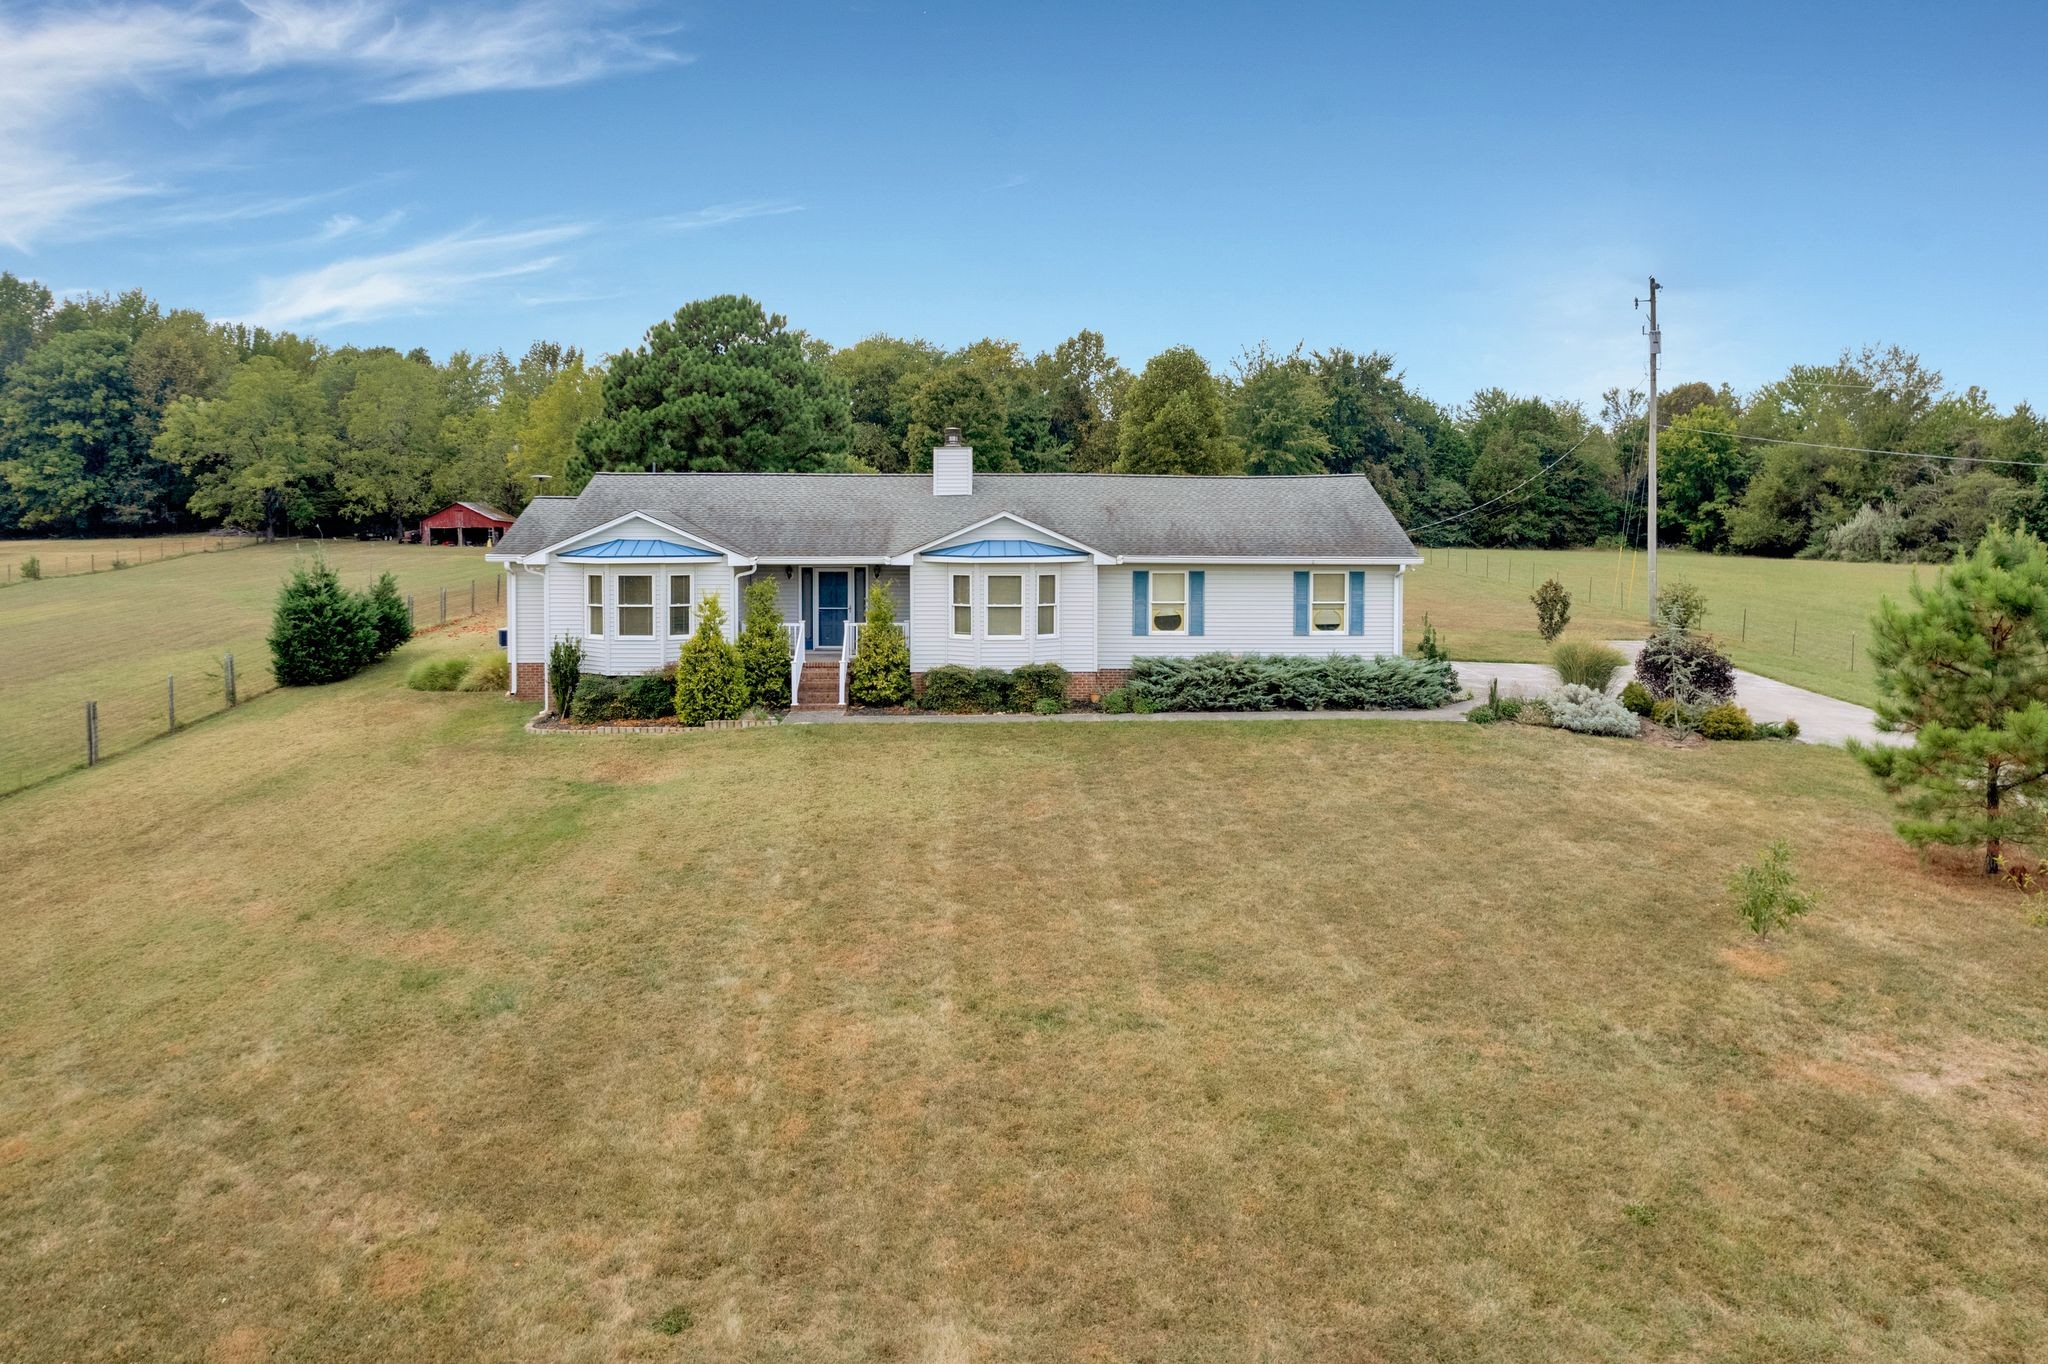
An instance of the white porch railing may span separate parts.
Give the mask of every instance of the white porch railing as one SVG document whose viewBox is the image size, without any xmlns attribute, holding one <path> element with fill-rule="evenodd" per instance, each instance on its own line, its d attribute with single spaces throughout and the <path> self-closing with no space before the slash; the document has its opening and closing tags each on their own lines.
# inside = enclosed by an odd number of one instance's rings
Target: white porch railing
<svg viewBox="0 0 2048 1364">
<path fill-rule="evenodd" d="M 849 703 L 848 682 L 850 662 L 855 650 L 861 625 L 848 620 L 845 627 L 844 637 L 838 665 L 838 704 L 843 707 Z"/>
<path fill-rule="evenodd" d="M 804 626 L 802 621 L 784 621 L 781 626 L 789 636 L 791 645 L 790 684 L 790 704 L 793 708 L 798 703 L 804 657 Z"/>
</svg>

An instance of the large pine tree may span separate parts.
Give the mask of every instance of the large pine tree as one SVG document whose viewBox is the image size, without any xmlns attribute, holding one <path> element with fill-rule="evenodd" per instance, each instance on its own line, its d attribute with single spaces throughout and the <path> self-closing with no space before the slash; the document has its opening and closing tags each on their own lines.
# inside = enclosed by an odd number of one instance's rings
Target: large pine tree
<svg viewBox="0 0 2048 1364">
<path fill-rule="evenodd" d="M 1913 844 L 1983 845 L 1985 873 L 1998 873 L 2007 842 L 2038 846 L 2048 819 L 2048 643 L 2048 550 L 2031 533 L 1994 528 L 1931 585 L 1915 582 L 1908 607 L 1886 598 L 1873 622 L 1880 722 L 1913 735 L 1909 748 L 1851 744 L 1852 751 L 1901 803 L 1905 816 L 1896 827 Z"/>
</svg>

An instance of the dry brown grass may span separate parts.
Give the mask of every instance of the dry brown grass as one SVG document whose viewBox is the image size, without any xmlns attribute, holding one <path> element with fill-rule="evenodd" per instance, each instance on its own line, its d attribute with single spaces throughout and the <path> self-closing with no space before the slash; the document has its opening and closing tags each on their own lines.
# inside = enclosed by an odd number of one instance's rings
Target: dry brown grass
<svg viewBox="0 0 2048 1364">
<path fill-rule="evenodd" d="M 668 738 L 531 738 L 504 702 L 399 689 L 413 647 L 379 672 L 323 694 L 280 694 L 179 738 L 0 803 L 9 833 L 0 983 L 0 1356 L 10 1359 L 1779 1359 L 2020 1360 L 2048 1348 L 2039 1265 L 2048 1218 L 2045 941 L 2009 891 L 1845 852 L 1883 844 L 1886 812 L 1843 754 L 1785 744 L 1678 751 L 1506 727 L 1331 722 L 796 728 Z M 1783 832 L 1822 899 L 1758 970 L 1720 887 L 1729 869 Z"/>
</svg>

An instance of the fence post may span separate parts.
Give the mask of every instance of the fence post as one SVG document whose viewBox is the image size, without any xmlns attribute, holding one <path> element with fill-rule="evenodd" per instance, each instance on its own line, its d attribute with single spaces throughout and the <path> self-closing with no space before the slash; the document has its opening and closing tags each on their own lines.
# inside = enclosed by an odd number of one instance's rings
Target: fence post
<svg viewBox="0 0 2048 1364">
<path fill-rule="evenodd" d="M 1855 671 L 1856 647 L 1856 636 L 1854 632 L 1851 632 L 1849 643 L 1849 656 L 1848 665 L 1851 672 Z"/>
<path fill-rule="evenodd" d="M 440 623 L 445 624 L 448 618 L 447 608 L 448 594 L 445 585 L 440 591 Z"/>
<path fill-rule="evenodd" d="M 99 760 L 99 734 L 96 701 L 88 700 L 85 705 L 87 752 L 88 766 L 95 766 Z"/>
<path fill-rule="evenodd" d="M 470 603 L 469 614 L 472 616 L 477 613 L 477 598 L 476 581 L 472 579 L 470 585 Z"/>
<path fill-rule="evenodd" d="M 1793 618 L 1792 627 L 1792 642 L 1791 649 L 1795 658 L 1797 653 L 1798 631 L 1798 623 L 1796 613 Z"/>
<path fill-rule="evenodd" d="M 416 628 L 416 617 L 415 602 L 413 594 L 407 594 L 406 599 L 409 620 L 409 624 Z"/>
<path fill-rule="evenodd" d="M 175 711 L 175 676 L 170 674 L 167 678 L 167 714 L 168 720 L 167 733 L 174 732 L 177 726 Z"/>
<path fill-rule="evenodd" d="M 224 656 L 224 692 L 226 705 L 230 708 L 237 706 L 237 698 L 234 657 L 231 652 Z"/>
<path fill-rule="evenodd" d="M 1742 641 L 1746 642 L 1746 626 L 1747 610 L 1745 605 L 1742 611 L 1741 636 Z"/>
</svg>

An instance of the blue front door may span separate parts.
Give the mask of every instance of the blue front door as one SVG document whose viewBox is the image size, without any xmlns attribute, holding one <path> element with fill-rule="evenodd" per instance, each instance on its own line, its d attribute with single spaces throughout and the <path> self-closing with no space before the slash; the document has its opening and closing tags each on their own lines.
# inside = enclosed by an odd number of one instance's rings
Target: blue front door
<svg viewBox="0 0 2048 1364">
<path fill-rule="evenodd" d="M 820 648 L 837 648 L 843 645 L 849 605 L 849 573 L 844 570 L 819 570 L 817 576 L 817 615 L 814 644 Z"/>
</svg>

